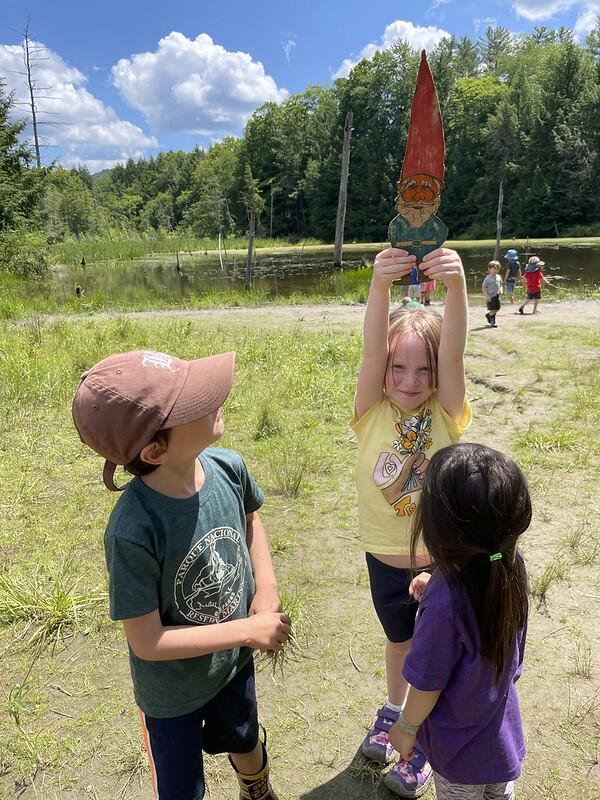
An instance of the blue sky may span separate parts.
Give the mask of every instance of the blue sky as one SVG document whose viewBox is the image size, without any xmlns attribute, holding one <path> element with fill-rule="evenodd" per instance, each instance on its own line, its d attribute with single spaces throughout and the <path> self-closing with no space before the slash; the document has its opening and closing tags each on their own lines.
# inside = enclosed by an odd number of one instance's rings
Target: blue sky
<svg viewBox="0 0 600 800">
<path fill-rule="evenodd" d="M 87 2 L 68 0 L 0 0 L 0 74 L 20 102 L 26 99 L 20 50 L 21 34 L 30 14 L 30 35 L 39 49 L 37 72 L 40 118 L 60 124 L 43 127 L 44 162 L 59 159 L 66 167 L 82 163 L 95 171 L 132 157 L 150 156 L 161 150 L 207 146 L 227 135 L 239 135 L 253 110 L 266 101 L 279 101 L 313 83 L 326 84 L 349 70 L 356 61 L 404 37 L 418 48 L 432 46 L 445 35 L 479 37 L 488 25 L 502 25 L 515 33 L 526 33 L 538 25 L 572 27 L 581 41 L 600 13 L 600 0 L 433 0 L 407 3 L 384 0 L 306 0 L 297 3 L 284 0 L 209 0 L 174 0 L 159 3 L 154 0 L 107 0 Z"/>
</svg>

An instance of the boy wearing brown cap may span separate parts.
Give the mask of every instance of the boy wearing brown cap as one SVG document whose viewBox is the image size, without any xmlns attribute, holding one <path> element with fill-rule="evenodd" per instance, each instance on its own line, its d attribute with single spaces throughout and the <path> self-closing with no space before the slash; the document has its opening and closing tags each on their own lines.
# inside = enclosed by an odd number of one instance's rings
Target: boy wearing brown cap
<svg viewBox="0 0 600 800">
<path fill-rule="evenodd" d="M 237 775 L 242 800 L 277 800 L 269 781 L 266 749 L 259 739 L 252 650 L 277 652 L 289 637 L 291 618 L 282 613 L 270 554 L 258 510 L 264 498 L 238 453 L 212 446 L 224 433 L 221 408 L 231 389 L 235 354 L 228 353 L 190 361 L 151 351 L 134 351 L 108 357 L 84 374 L 73 401 L 73 420 L 82 440 L 106 459 L 103 477 L 108 489 L 117 490 L 113 478 L 116 465 L 122 465 L 133 475 L 110 516 L 105 535 L 111 618 L 123 622 L 129 646 L 131 674 L 151 769 L 155 797 L 164 800 L 197 800 L 205 795 L 202 753 L 226 752 Z"/>
</svg>

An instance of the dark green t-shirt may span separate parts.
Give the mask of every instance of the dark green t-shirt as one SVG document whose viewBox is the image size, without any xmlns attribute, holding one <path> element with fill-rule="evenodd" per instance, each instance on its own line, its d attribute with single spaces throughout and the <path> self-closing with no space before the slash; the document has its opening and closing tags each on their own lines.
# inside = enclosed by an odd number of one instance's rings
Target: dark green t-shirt
<svg viewBox="0 0 600 800">
<path fill-rule="evenodd" d="M 246 514 L 256 511 L 262 505 L 263 496 L 238 453 L 222 448 L 208 448 L 199 456 L 205 471 L 205 483 L 196 495 L 183 499 L 170 498 L 155 491 L 138 478 L 131 480 L 110 516 L 105 535 L 105 553 L 109 576 L 110 617 L 116 621 L 143 615 L 158 609 L 163 625 L 207 625 L 246 617 L 256 588 L 246 541 Z M 150 717 L 171 717 L 190 713 L 205 704 L 229 682 L 253 654 L 249 648 L 238 648 L 194 658 L 165 661 L 143 661 L 130 650 L 130 663 L 136 703 Z"/>
</svg>

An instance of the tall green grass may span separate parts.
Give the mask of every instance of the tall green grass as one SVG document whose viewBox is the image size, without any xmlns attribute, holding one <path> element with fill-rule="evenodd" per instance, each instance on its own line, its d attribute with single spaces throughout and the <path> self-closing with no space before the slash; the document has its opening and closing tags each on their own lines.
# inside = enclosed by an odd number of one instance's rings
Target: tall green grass
<svg viewBox="0 0 600 800">
<path fill-rule="evenodd" d="M 210 237 L 197 237 L 175 233 L 147 234 L 114 232 L 101 237 L 81 236 L 79 240 L 69 239 L 49 246 L 50 263 L 68 265 L 79 264 L 83 257 L 87 265 L 95 262 L 134 259 L 156 253 L 188 253 L 198 251 L 213 251 L 218 249 L 218 240 Z M 309 238 L 293 243 L 283 239 L 273 239 L 259 238 L 255 240 L 255 248 L 271 248 L 276 249 L 317 245 L 321 244 L 319 240 Z M 226 238 L 222 243 L 223 251 L 238 250 L 247 250 L 248 240 L 243 237 Z"/>
</svg>

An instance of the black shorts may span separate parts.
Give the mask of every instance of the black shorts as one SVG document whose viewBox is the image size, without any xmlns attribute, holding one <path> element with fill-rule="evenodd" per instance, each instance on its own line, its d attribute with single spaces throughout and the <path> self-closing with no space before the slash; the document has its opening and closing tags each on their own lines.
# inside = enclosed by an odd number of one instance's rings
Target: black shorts
<svg viewBox="0 0 600 800">
<path fill-rule="evenodd" d="M 410 640 L 413 636 L 418 603 L 408 594 L 408 588 L 414 575 L 413 570 L 394 567 L 383 563 L 367 552 L 366 559 L 369 574 L 371 594 L 375 610 L 388 640 L 395 643 L 400 643 Z"/>
<path fill-rule="evenodd" d="M 498 311 L 500 308 L 500 295 L 498 294 L 493 297 L 487 301 L 487 307 L 488 311 Z"/>
<path fill-rule="evenodd" d="M 257 744 L 259 736 L 253 659 L 248 662 L 220 692 L 201 708 L 182 716 L 166 718 L 151 718 L 139 710 L 156 796 L 163 800 L 199 800 L 204 797 L 205 789 L 202 753 L 247 753 L 252 751 Z"/>
<path fill-rule="evenodd" d="M 537 299 L 537 300 L 541 299 L 541 291 L 536 291 L 538 292 L 528 292 L 527 294 L 527 298 L 528 300 L 532 300 Z"/>
</svg>

